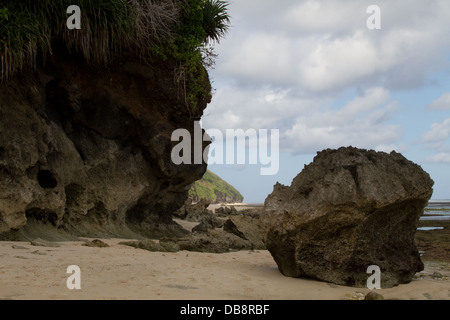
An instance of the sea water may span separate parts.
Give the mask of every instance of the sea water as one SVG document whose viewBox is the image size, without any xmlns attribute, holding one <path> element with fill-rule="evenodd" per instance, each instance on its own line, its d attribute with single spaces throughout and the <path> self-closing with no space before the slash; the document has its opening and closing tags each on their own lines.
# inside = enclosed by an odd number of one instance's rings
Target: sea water
<svg viewBox="0 0 450 320">
<path fill-rule="evenodd" d="M 450 199 L 447 199 L 443 200 L 431 200 L 426 208 L 424 213 L 426 216 L 421 217 L 421 220 L 434 220 L 432 221 L 441 220 L 439 221 L 446 220 L 450 220 Z"/>
</svg>

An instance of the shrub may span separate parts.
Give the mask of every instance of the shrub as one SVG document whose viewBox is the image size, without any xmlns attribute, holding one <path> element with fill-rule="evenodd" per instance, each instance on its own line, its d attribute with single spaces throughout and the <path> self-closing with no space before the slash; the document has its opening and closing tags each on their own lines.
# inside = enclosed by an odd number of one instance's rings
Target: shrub
<svg viewBox="0 0 450 320">
<path fill-rule="evenodd" d="M 199 101 L 209 101 L 211 96 L 211 88 L 205 88 L 205 84 L 208 76 L 205 70 L 204 66 L 211 66 L 215 56 L 214 52 L 208 45 L 224 36 L 229 29 L 230 19 L 227 13 L 228 2 L 216 0 L 178 0 L 181 4 L 181 19 L 179 24 L 175 28 L 175 37 L 169 39 L 169 41 L 156 49 L 158 53 L 164 57 L 171 56 L 180 61 L 180 65 L 176 73 L 176 79 L 179 84 L 186 103 L 193 118 L 198 118 L 200 111 L 197 105 Z"/>
<path fill-rule="evenodd" d="M 219 42 L 221 38 L 225 36 L 228 31 L 230 24 L 230 18 L 227 11 L 229 3 L 225 1 L 217 0 L 206 0 L 203 9 L 203 30 L 205 31 L 206 37 L 205 42 L 215 41 Z"/>
</svg>

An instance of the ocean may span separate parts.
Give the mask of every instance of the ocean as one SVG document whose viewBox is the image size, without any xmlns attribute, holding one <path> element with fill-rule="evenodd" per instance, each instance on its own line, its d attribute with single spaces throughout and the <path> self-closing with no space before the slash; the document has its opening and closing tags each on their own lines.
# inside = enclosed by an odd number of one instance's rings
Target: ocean
<svg viewBox="0 0 450 320">
<path fill-rule="evenodd" d="M 420 220 L 444 221 L 450 221 L 450 199 L 445 199 L 441 200 L 431 200 L 428 205 L 425 209 L 424 215 L 422 216 Z M 235 204 L 234 206 L 238 208 L 241 207 L 241 209 L 256 208 L 265 206 L 262 204 Z"/>
<path fill-rule="evenodd" d="M 428 205 L 425 209 L 424 215 L 421 218 L 421 220 L 431 220 L 435 221 L 450 220 L 450 199 L 447 199 L 443 200 L 434 200 L 430 201 Z"/>
</svg>

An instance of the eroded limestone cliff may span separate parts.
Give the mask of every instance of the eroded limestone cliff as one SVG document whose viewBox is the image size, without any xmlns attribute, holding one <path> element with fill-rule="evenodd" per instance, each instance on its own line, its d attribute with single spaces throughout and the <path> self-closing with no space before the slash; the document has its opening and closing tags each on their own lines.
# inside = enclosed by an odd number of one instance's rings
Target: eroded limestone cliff
<svg viewBox="0 0 450 320">
<path fill-rule="evenodd" d="M 43 225 L 78 236 L 140 236 L 148 238 L 159 238 L 163 236 L 182 236 L 186 231 L 172 221 L 172 213 L 184 204 L 191 184 L 202 177 L 206 170 L 206 164 L 175 166 L 171 160 L 171 134 L 176 129 L 183 128 L 193 132 L 194 121 L 198 120 L 210 99 L 199 99 L 194 120 L 175 79 L 176 61 L 154 59 L 145 65 L 132 55 L 125 55 L 108 69 L 99 69 L 87 65 L 82 61 L 66 54 L 55 54 L 47 59 L 45 65 L 34 71 L 24 71 L 0 85 L 0 237 L 4 239 L 26 238 L 35 233 L 44 238 L 35 226 Z M 204 84 L 206 90 L 211 90 L 208 79 Z"/>
</svg>

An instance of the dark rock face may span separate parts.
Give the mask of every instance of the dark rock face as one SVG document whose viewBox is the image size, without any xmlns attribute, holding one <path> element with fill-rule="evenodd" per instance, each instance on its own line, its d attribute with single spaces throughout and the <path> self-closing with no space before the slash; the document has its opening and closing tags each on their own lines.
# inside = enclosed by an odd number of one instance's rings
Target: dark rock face
<svg viewBox="0 0 450 320">
<path fill-rule="evenodd" d="M 215 208 L 215 212 L 218 216 L 223 217 L 227 217 L 230 215 L 237 215 L 239 214 L 234 206 L 230 206 L 232 207 L 220 207 L 216 209 Z"/>
<path fill-rule="evenodd" d="M 432 193 L 433 182 L 423 169 L 395 152 L 389 154 L 350 148 L 335 150 L 327 150 L 319 153 L 312 164 L 308 165 L 293 181 L 290 187 L 277 184 L 273 192 L 266 200 L 264 221 L 267 232 L 265 243 L 284 275 L 294 277 L 310 277 L 342 285 L 365 287 L 370 274 L 366 273 L 369 266 L 376 265 L 380 267 L 382 288 L 387 288 L 411 281 L 415 273 L 421 271 L 424 267 L 414 242 L 415 227 Z"/>
<path fill-rule="evenodd" d="M 252 249 L 259 250 L 264 250 L 265 246 L 263 241 L 264 237 L 264 230 L 259 217 L 252 217 L 248 215 L 242 215 L 240 216 L 231 216 L 225 223 L 223 227 L 223 231 L 231 233 L 245 240 L 249 240 L 252 245 Z"/>
<path fill-rule="evenodd" d="M 142 65 L 133 57 L 126 57 L 106 71 L 89 67 L 78 61 L 74 62 L 54 56 L 46 62 L 46 67 L 31 73 L 22 73 L 10 81 L 0 84 L 0 235 L 4 238 L 16 238 L 28 228 L 31 221 L 46 223 L 80 236 L 90 236 L 139 235 L 150 238 L 158 238 L 164 236 L 183 236 L 187 232 L 172 221 L 172 214 L 183 205 L 188 196 L 188 190 L 191 184 L 202 177 L 206 170 L 206 165 L 174 165 L 171 159 L 171 151 L 175 143 L 171 142 L 172 131 L 182 128 L 194 132 L 194 122 L 174 80 L 174 70 L 177 65 L 168 61 L 155 61 L 147 65 Z M 200 113 L 210 101 L 199 101 Z"/>
<path fill-rule="evenodd" d="M 192 232 L 197 232 L 206 233 L 210 229 L 220 228 L 224 225 L 225 221 L 217 218 L 213 211 L 209 210 L 208 208 L 211 203 L 210 200 L 202 199 L 196 203 L 192 203 L 189 198 L 184 205 L 180 209 L 176 211 L 174 215 L 178 218 L 186 221 L 193 222 L 199 222 L 199 225 L 195 226 L 192 230 Z"/>
<path fill-rule="evenodd" d="M 176 239 L 163 239 L 162 242 L 172 243 L 177 245 L 181 251 L 203 252 L 208 253 L 226 253 L 231 251 L 248 250 L 252 250 L 252 244 L 247 240 L 245 240 L 233 234 L 228 233 L 218 229 L 211 229 L 204 233 L 195 232 L 190 234 L 185 237 Z"/>
<path fill-rule="evenodd" d="M 185 204 L 176 212 L 177 217 L 184 220 L 192 222 L 200 222 L 214 213 L 210 210 L 208 208 L 211 203 L 210 201 L 205 199 L 201 199 L 198 203 L 193 203 L 188 199 Z"/>
<path fill-rule="evenodd" d="M 248 250 L 252 249 L 251 243 L 235 235 L 217 229 L 215 230 L 208 230 L 207 232 L 201 233 L 195 232 L 181 238 L 173 239 L 165 238 L 160 240 L 158 243 L 152 240 L 144 240 L 125 242 L 121 242 L 121 244 L 154 252 L 174 252 L 185 251 L 209 253 L 227 253 L 231 251 Z"/>
</svg>

